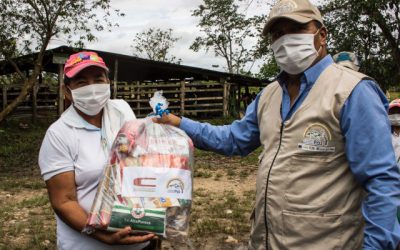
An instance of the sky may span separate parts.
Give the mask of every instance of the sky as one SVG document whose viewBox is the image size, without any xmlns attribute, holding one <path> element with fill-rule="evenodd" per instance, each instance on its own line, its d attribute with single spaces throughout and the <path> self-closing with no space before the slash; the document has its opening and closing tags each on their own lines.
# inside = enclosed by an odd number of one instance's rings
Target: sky
<svg viewBox="0 0 400 250">
<path fill-rule="evenodd" d="M 192 16 L 192 11 L 198 7 L 203 1 L 201 0 L 111 0 L 111 4 L 112 8 L 118 9 L 125 13 L 125 17 L 118 17 L 114 16 L 112 20 L 120 25 L 111 32 L 95 32 L 98 41 L 85 43 L 85 48 L 128 55 L 132 55 L 133 52 L 131 46 L 136 33 L 139 33 L 151 27 L 163 29 L 173 28 L 173 36 L 180 38 L 177 42 L 173 49 L 171 49 L 170 54 L 182 59 L 181 64 L 197 67 L 221 71 L 225 71 L 225 61 L 221 58 L 216 57 L 212 51 L 206 52 L 202 50 L 197 53 L 189 49 L 196 36 L 201 35 L 200 30 L 197 26 L 199 18 Z M 246 0 L 243 2 L 253 2 L 245 11 L 248 16 L 263 14 L 269 11 L 267 6 L 261 3 L 268 1 L 258 0 Z M 62 40 L 52 40 L 49 46 L 51 48 L 66 45 Z M 258 61 L 252 69 L 252 73 L 257 73 L 263 62 Z M 255 43 L 255 41 L 249 41 L 249 43 Z M 218 65 L 218 67 L 213 67 L 213 65 Z"/>
</svg>

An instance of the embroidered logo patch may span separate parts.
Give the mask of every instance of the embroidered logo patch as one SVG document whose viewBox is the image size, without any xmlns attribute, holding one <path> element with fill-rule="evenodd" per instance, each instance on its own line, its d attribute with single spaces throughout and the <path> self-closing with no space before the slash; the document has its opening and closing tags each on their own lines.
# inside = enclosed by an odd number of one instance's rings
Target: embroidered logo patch
<svg viewBox="0 0 400 250">
<path fill-rule="evenodd" d="M 298 144 L 298 148 L 299 148 L 306 151 L 323 152 L 335 152 L 335 147 L 331 146 L 329 146 L 329 142 L 332 140 L 330 131 L 327 127 L 319 123 L 315 123 L 308 127 L 305 131 L 303 138 L 303 142 Z"/>
<path fill-rule="evenodd" d="M 297 8 L 297 4 L 294 1 L 290 0 L 282 0 L 271 10 L 270 14 L 270 18 L 277 16 L 278 16 L 292 12 Z"/>
</svg>

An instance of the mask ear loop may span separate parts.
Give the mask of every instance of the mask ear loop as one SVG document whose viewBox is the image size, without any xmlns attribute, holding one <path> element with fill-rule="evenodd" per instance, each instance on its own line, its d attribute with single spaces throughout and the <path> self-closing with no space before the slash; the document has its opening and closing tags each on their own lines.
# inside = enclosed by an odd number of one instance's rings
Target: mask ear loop
<svg viewBox="0 0 400 250">
<path fill-rule="evenodd" d="M 72 104 L 74 104 L 73 93 L 71 88 L 67 86 L 65 87 L 70 90 L 71 100 L 70 100 Z"/>
<path fill-rule="evenodd" d="M 320 32 L 322 28 L 326 28 L 327 27 L 323 26 L 321 27 L 314 33 L 314 37 Z M 324 45 L 320 45 L 320 47 L 317 52 L 318 56 L 320 52 L 323 46 Z"/>
</svg>

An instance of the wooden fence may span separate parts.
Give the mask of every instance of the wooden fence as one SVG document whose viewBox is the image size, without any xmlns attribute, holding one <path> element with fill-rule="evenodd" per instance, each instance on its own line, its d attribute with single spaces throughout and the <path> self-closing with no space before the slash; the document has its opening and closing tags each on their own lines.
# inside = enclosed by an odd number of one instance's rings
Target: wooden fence
<svg viewBox="0 0 400 250">
<path fill-rule="evenodd" d="M 112 98 L 123 99 L 129 103 L 137 117 L 144 117 L 152 111 L 149 102 L 155 91 L 162 90 L 164 95 L 169 102 L 169 110 L 175 114 L 196 117 L 219 117 L 228 115 L 228 106 L 230 83 L 224 81 L 218 82 L 194 81 L 170 81 L 168 82 L 135 82 L 131 83 L 123 82 L 116 82 L 111 84 Z M 31 116 L 35 119 L 43 116 L 57 116 L 59 112 L 58 109 L 58 86 L 50 85 L 43 83 L 34 88 L 32 92 L 26 99 L 10 116 Z M 0 106 L 2 109 L 14 99 L 20 93 L 21 85 L 0 85 L 1 91 L 0 96 Z"/>
</svg>

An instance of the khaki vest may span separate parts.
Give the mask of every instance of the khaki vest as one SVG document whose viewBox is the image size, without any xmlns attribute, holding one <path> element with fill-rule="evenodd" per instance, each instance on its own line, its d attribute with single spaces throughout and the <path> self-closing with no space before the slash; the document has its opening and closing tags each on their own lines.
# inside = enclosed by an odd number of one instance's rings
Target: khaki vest
<svg viewBox="0 0 400 250">
<path fill-rule="evenodd" d="M 249 249 L 299 249 L 303 250 L 356 249 L 361 249 L 363 242 L 364 220 L 361 213 L 361 204 L 364 194 L 362 189 L 355 180 L 346 160 L 344 138 L 341 132 L 340 123 L 340 112 L 343 105 L 355 86 L 366 76 L 337 65 L 333 64 L 322 72 L 306 98 L 290 119 L 282 123 L 280 111 L 282 100 L 282 89 L 276 81 L 265 88 L 259 102 L 258 111 L 258 121 L 260 132 L 260 140 L 264 149 L 260 157 L 260 164 L 257 177 L 256 205 L 252 218 L 252 226 L 249 245 Z"/>
</svg>

